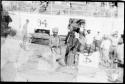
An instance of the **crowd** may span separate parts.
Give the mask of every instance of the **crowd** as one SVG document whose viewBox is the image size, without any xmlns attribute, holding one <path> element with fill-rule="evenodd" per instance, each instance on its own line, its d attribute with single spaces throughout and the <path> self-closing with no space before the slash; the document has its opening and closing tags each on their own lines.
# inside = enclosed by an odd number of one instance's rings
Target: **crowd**
<svg viewBox="0 0 125 84">
<path fill-rule="evenodd" d="M 104 67 L 102 68 L 108 69 L 112 71 L 111 73 L 108 72 L 110 75 L 109 79 L 113 81 L 123 81 L 123 74 L 124 57 L 124 45 L 123 34 L 119 34 L 119 32 L 117 31 L 115 31 L 110 34 L 101 34 L 98 30 L 95 36 L 92 34 L 92 30 L 87 30 L 85 27 L 85 22 L 79 21 L 80 26 L 78 27 L 70 25 L 69 24 L 69 29 L 68 36 L 67 34 L 65 41 L 66 49 L 64 61 L 65 64 L 64 65 L 73 69 L 76 68 L 77 68 L 79 61 L 79 53 L 83 53 L 83 56 L 86 56 L 86 62 L 91 62 L 93 61 L 89 59 L 88 56 L 92 56 L 93 53 L 97 52 L 101 53 L 100 54 L 99 66 Z M 58 48 L 62 47 L 59 45 L 60 40 L 59 37 L 57 38 L 58 35 L 55 36 L 55 33 L 57 34 L 58 32 L 54 32 L 53 31 L 54 35 L 51 39 L 52 40 L 53 38 L 53 42 L 51 42 L 51 48 L 52 47 L 54 47 L 53 45 L 57 46 Z M 55 51 L 56 50 L 58 49 L 55 47 Z M 117 74 L 117 76 L 115 75 L 113 74 Z"/>
<path fill-rule="evenodd" d="M 106 35 L 101 36 L 100 32 L 98 31 L 96 36 L 93 36 L 91 33 L 92 30 L 87 30 L 85 27 L 85 21 L 79 21 L 79 23 L 77 23 L 81 26 L 77 27 L 74 27 L 76 26 L 70 25 L 68 26 L 69 30 L 68 35 L 67 35 L 65 40 L 66 50 L 64 61 L 64 65 L 72 68 L 76 68 L 78 64 L 79 52 L 82 53 L 86 53 L 87 55 L 85 56 L 89 56 L 93 53 L 97 51 L 101 52 L 100 53 L 100 65 L 104 66 L 108 68 L 113 68 L 122 67 L 123 69 L 124 59 L 124 47 L 123 34 L 121 35 L 119 35 L 117 31 L 110 35 L 104 34 Z M 49 45 L 53 54 L 53 65 L 57 60 L 56 54 L 57 55 L 61 55 L 61 42 L 60 38 L 58 34 L 58 28 L 53 28 L 52 30 L 53 34 L 54 35 L 50 36 L 49 43 Z M 4 43 L 6 37 L 7 38 L 14 38 L 15 34 L 16 36 L 16 31 L 10 28 L 11 29 L 6 30 L 7 34 L 3 33 L 5 31 L 1 31 L 2 33 L 1 35 L 2 43 Z M 30 22 L 27 18 L 26 22 L 23 27 L 22 33 L 23 49 L 26 50 L 27 32 L 27 28 L 29 22 Z M 0 28 L 4 28 L 2 30 L 9 28 L 8 26 L 9 22 L 12 22 L 12 20 L 9 15 L 6 15 L 7 12 L 3 12 L 5 13 L 2 18 L 2 27 Z M 2 58 L 2 60 L 3 62 L 3 59 L 7 59 L 6 58 Z M 91 62 L 90 58 L 89 60 L 88 58 L 89 62 Z M 5 65 L 3 63 L 2 67 Z"/>
</svg>

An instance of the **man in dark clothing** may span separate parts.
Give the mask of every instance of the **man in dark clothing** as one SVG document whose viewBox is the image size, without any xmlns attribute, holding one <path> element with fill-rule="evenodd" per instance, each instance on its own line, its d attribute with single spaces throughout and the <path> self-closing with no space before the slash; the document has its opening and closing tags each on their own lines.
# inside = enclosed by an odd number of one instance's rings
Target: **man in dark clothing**
<svg viewBox="0 0 125 84">
<path fill-rule="evenodd" d="M 71 50 L 73 43 L 73 38 L 75 38 L 75 35 L 72 28 L 70 28 L 70 32 L 68 32 L 68 35 L 66 37 L 65 44 L 67 44 L 66 52 L 65 57 L 65 64 L 67 64 L 67 60 L 70 49 Z"/>
<path fill-rule="evenodd" d="M 12 29 L 8 26 L 10 22 L 12 22 L 12 20 L 10 16 L 9 16 L 7 11 L 2 11 L 2 15 L 1 26 L 1 35 L 6 37 L 6 35 L 7 35 L 9 31 L 7 30 Z"/>
<path fill-rule="evenodd" d="M 7 11 L 3 11 L 2 14 L 3 12 L 2 17 L 2 22 L 6 22 L 7 24 L 8 25 L 11 21 L 12 23 L 12 20 Z"/>
<path fill-rule="evenodd" d="M 73 29 L 71 26 L 70 31 L 69 33 L 68 31 L 68 34 L 66 38 L 65 44 L 67 44 L 66 52 L 65 57 L 65 61 L 66 65 L 72 66 L 73 64 L 74 66 L 76 52 L 78 51 L 79 43 L 78 39 L 74 37 L 76 36 L 75 35 L 76 29 Z"/>
</svg>

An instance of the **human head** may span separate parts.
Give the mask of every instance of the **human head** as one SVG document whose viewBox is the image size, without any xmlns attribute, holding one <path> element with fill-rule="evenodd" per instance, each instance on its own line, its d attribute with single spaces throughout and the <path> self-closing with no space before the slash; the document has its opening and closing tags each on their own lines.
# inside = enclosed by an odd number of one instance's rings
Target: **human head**
<svg viewBox="0 0 125 84">
<path fill-rule="evenodd" d="M 92 33 L 91 32 L 91 30 L 87 30 L 88 34 Z"/>
<path fill-rule="evenodd" d="M 54 28 L 52 29 L 53 35 L 53 36 L 57 36 L 58 34 L 58 28 Z"/>
<path fill-rule="evenodd" d="M 26 19 L 26 23 L 29 23 L 29 19 Z"/>
<path fill-rule="evenodd" d="M 81 23 L 80 27 L 84 29 L 85 27 L 85 23 Z"/>
<path fill-rule="evenodd" d="M 119 44 L 123 44 L 124 42 L 123 34 L 121 34 L 120 39 L 118 43 Z"/>
<path fill-rule="evenodd" d="M 119 37 L 118 36 L 118 34 L 113 34 L 112 36 L 115 38 Z"/>
<path fill-rule="evenodd" d="M 72 31 L 73 31 L 73 26 L 69 26 L 69 30 Z"/>
<path fill-rule="evenodd" d="M 82 33 L 85 29 L 85 25 L 83 24 L 81 25 L 80 26 L 80 30 Z"/>
<path fill-rule="evenodd" d="M 85 29 L 85 23 L 83 21 L 80 25 L 80 31 L 82 31 L 82 33 Z"/>
<path fill-rule="evenodd" d="M 117 38 L 118 36 L 118 31 L 114 31 L 112 34 L 113 37 Z"/>
<path fill-rule="evenodd" d="M 99 30 L 97 33 L 100 34 Z"/>
</svg>

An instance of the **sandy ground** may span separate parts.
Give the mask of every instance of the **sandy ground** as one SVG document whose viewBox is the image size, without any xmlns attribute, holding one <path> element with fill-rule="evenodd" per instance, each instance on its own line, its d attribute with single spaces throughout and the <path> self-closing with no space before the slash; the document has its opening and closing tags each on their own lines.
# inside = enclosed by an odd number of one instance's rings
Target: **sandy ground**
<svg viewBox="0 0 125 84">
<path fill-rule="evenodd" d="M 17 65 L 13 63 L 15 62 L 13 61 L 4 65 L 2 71 L 2 77 L 4 80 L 5 81 L 22 81 L 45 82 L 107 82 L 106 73 L 103 71 L 105 70 L 100 69 L 98 65 L 98 60 L 99 56 L 98 52 L 89 57 L 92 61 L 93 62 L 87 63 L 80 61 L 79 60 L 79 64 L 78 68 L 74 68 L 74 69 L 69 67 L 65 67 L 61 65 L 58 63 L 56 63 L 56 67 L 54 69 L 52 62 L 52 57 L 51 52 L 49 46 L 34 44 L 27 44 L 27 51 L 24 51 L 22 48 L 18 47 L 20 51 L 20 53 L 16 53 L 16 52 L 12 51 L 10 52 L 14 55 L 15 52 L 17 56 L 18 56 L 18 61 L 19 61 Z M 18 41 L 13 41 L 7 43 L 8 45 L 7 48 L 10 48 L 12 47 L 16 47 L 16 45 L 19 45 Z M 64 45 L 62 48 L 62 58 L 64 58 L 65 50 L 66 47 Z M 85 56 L 80 55 L 79 58 L 84 60 L 84 58 Z M 13 45 L 12 44 L 12 42 L 16 42 L 15 45 Z M 21 66 L 17 68 L 19 69 L 16 69 L 16 66 Z M 6 49 L 6 48 L 2 48 L 3 51 Z M 5 52 L 1 52 L 3 53 Z"/>
</svg>

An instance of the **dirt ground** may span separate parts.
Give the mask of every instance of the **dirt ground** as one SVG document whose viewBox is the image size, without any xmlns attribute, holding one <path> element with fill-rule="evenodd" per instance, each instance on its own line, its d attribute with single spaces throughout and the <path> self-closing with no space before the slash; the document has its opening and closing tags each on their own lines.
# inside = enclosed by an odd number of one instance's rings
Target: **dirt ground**
<svg viewBox="0 0 125 84">
<path fill-rule="evenodd" d="M 1 48 L 3 52 L 2 52 L 2 55 L 6 55 L 4 54 L 8 52 L 4 52 L 6 49 L 13 55 L 7 54 L 11 59 L 11 55 L 13 60 L 14 58 L 12 55 L 17 56 L 18 60 L 17 65 L 14 60 L 5 64 L 2 69 L 1 71 L 2 73 L 1 75 L 3 80 L 6 81 L 18 81 L 39 82 L 108 82 L 107 79 L 107 75 L 105 71 L 98 66 L 99 60 L 99 53 L 97 52 L 93 54 L 89 58 L 93 61 L 89 63 L 82 62 L 82 61 L 79 62 L 79 66 L 77 68 L 73 68 L 60 65 L 57 61 L 55 65 L 55 68 L 52 63 L 52 58 L 51 51 L 49 47 L 49 46 L 44 45 L 32 44 L 27 43 L 27 51 L 23 50 L 20 46 L 20 41 L 10 39 L 12 40 L 8 40 Z M 62 56 L 62 61 L 64 61 L 64 56 L 66 48 L 66 46 L 62 46 L 62 50 L 61 51 L 62 53 L 61 58 Z M 79 56 L 79 59 L 84 59 L 85 55 L 81 56 L 83 55 Z M 13 50 L 11 49 L 15 49 L 15 51 Z M 10 48 L 11 50 L 11 51 L 9 50 Z M 13 44 L 15 45 L 12 45 Z M 16 55 L 15 54 L 16 52 Z"/>
</svg>

